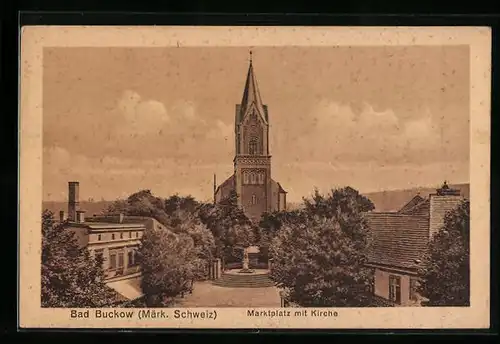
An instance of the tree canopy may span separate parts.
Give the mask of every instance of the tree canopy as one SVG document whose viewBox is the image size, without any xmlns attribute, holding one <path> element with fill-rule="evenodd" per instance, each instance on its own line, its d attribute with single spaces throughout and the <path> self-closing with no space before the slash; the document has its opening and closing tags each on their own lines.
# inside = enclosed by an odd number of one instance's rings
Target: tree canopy
<svg viewBox="0 0 500 344">
<path fill-rule="evenodd" d="M 422 263 L 422 267 L 420 271 L 422 278 L 419 288 L 421 295 L 429 300 L 423 304 L 429 306 L 469 306 L 470 302 L 470 244 L 469 240 L 470 236 L 470 209 L 469 201 L 465 200 L 453 210 L 447 213 L 444 220 L 444 225 L 439 232 L 434 235 L 429 244 L 429 249 L 424 258 Z"/>
<path fill-rule="evenodd" d="M 132 194 L 125 200 L 117 200 L 111 204 L 105 212 L 105 213 L 110 214 L 122 213 L 125 215 L 137 216 L 152 217 L 167 227 L 169 224 L 169 218 L 165 210 L 164 201 L 160 198 L 153 195 L 150 190 L 142 190 Z"/>
<path fill-rule="evenodd" d="M 291 211 L 283 211 L 267 212 L 263 214 L 259 223 L 260 233 L 259 243 L 263 246 L 268 246 L 273 239 L 284 224 L 294 224 L 303 223 L 307 220 L 307 215 L 305 211 L 301 210 L 293 210 Z"/>
<path fill-rule="evenodd" d="M 297 221 L 287 220 L 285 216 L 280 215 L 279 228 L 272 241 L 270 251 L 274 262 L 271 276 L 279 286 L 287 290 L 291 301 L 304 306 L 348 306 L 352 307 L 368 305 L 370 300 L 367 293 L 371 282 L 371 270 L 364 267 L 366 250 L 368 243 L 368 228 L 361 213 L 373 208 L 373 203 L 350 187 L 334 190 L 327 196 L 322 195 L 316 190 L 312 199 L 304 199 L 305 209 L 292 215 Z"/>
<path fill-rule="evenodd" d="M 214 236 L 210 230 L 194 215 L 190 212 L 184 212 L 180 211 L 177 213 L 172 213 L 172 226 L 174 233 L 185 235 L 189 236 L 193 241 L 196 257 L 196 261 L 192 263 L 195 268 L 194 275 L 197 280 L 203 279 L 207 278 L 208 266 L 213 259 L 216 251 Z"/>
<path fill-rule="evenodd" d="M 217 249 L 217 256 L 222 257 L 228 248 L 239 246 L 245 247 L 255 243 L 256 237 L 255 228 L 242 209 L 238 206 L 236 193 L 232 192 L 228 197 L 217 204 L 212 204 L 208 203 L 201 206 L 198 214 L 200 219 L 212 232 L 215 238 Z"/>
<path fill-rule="evenodd" d="M 116 293 L 104 284 L 104 273 L 102 269 L 102 260 L 93 258 L 85 247 L 79 247 L 73 232 L 66 229 L 64 224 L 55 224 L 52 212 L 45 210 L 42 215 L 42 242 L 41 301 L 42 307 L 78 307 L 82 308 L 89 307 L 102 307 L 112 305 L 118 301 Z"/>
<path fill-rule="evenodd" d="M 208 265 L 213 258 L 215 251 L 215 241 L 211 231 L 202 223 L 199 217 L 199 211 L 201 204 L 190 196 L 183 197 L 178 195 L 174 195 L 164 199 L 154 196 L 150 190 L 142 190 L 131 195 L 125 200 L 120 200 L 116 201 L 109 207 L 108 212 L 111 213 L 121 212 L 127 215 L 134 216 L 143 216 L 152 217 L 156 219 L 174 233 L 189 236 L 193 242 L 196 255 L 192 257 L 195 260 L 189 263 L 196 269 L 193 272 L 195 279 L 203 279 L 207 277 Z"/>
<path fill-rule="evenodd" d="M 188 291 L 196 273 L 198 260 L 197 252 L 192 238 L 182 233 L 176 234 L 170 231 L 147 229 L 144 234 L 138 256 L 143 276 L 141 284 L 142 290 L 145 295 L 147 306 L 152 307 L 168 306 L 172 299 L 180 294 Z"/>
<path fill-rule="evenodd" d="M 143 190 L 129 196 L 127 200 L 117 200 L 108 208 L 107 213 L 116 213 L 120 212 L 128 215 L 153 217 L 166 226 L 172 228 L 175 232 L 182 231 L 191 234 L 198 231 L 196 242 L 200 245 L 199 237 L 205 238 L 201 251 L 205 252 L 205 256 L 209 256 L 208 252 L 217 257 L 223 257 L 227 247 L 248 246 L 256 242 L 258 233 L 256 228 L 237 204 L 237 196 L 234 191 L 228 197 L 217 204 L 200 202 L 191 196 L 185 196 L 173 195 L 165 199 L 153 196 L 150 190 Z M 196 230 L 185 231 L 189 226 L 194 226 Z M 208 232 L 211 232 L 211 239 Z"/>
</svg>

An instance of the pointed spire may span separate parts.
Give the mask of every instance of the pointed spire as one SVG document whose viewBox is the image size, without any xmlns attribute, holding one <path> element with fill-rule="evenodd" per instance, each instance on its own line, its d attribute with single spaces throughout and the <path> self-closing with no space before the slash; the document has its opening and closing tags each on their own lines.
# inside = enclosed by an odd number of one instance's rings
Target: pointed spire
<svg viewBox="0 0 500 344">
<path fill-rule="evenodd" d="M 241 110 L 243 115 L 254 102 L 259 111 L 261 111 L 261 114 L 264 114 L 264 109 L 260 95 L 258 87 L 257 82 L 253 68 L 252 57 L 252 52 L 250 49 L 250 54 L 249 67 L 246 80 L 245 87 L 241 103 Z"/>
</svg>

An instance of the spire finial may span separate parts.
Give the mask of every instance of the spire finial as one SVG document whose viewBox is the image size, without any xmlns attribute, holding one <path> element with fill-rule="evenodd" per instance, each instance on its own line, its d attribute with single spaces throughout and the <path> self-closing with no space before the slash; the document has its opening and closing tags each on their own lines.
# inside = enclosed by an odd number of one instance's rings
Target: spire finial
<svg viewBox="0 0 500 344">
<path fill-rule="evenodd" d="M 250 62 L 251 65 L 252 61 L 252 51 L 250 48 L 249 54 L 250 58 L 249 56 Z"/>
</svg>

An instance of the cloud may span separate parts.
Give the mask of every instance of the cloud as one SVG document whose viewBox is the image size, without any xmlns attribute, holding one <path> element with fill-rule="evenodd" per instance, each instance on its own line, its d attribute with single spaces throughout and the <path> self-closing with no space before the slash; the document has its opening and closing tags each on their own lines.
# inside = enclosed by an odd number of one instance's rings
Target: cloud
<svg viewBox="0 0 500 344">
<path fill-rule="evenodd" d="M 130 90 L 126 90 L 118 101 L 116 105 L 122 116 L 123 122 L 119 127 L 122 130 L 128 133 L 145 134 L 156 131 L 165 124 L 170 122 L 170 117 L 164 104 L 159 101 L 155 100 L 142 99 L 141 95 L 134 91 Z"/>
<path fill-rule="evenodd" d="M 198 117 L 195 103 L 191 101 L 179 101 L 172 106 L 171 110 L 173 114 L 175 119 L 178 119 L 184 121 L 186 120 L 192 122 L 194 121 L 204 123 L 206 122 L 203 119 Z"/>
<path fill-rule="evenodd" d="M 234 130 L 233 126 L 225 123 L 220 120 L 216 120 L 215 124 L 212 129 L 207 132 L 206 137 L 209 139 L 222 139 L 225 141 L 233 141 L 234 139 Z"/>
<path fill-rule="evenodd" d="M 226 173 L 231 167 L 230 161 L 224 164 L 211 163 L 207 164 L 193 159 L 189 161 L 182 161 L 168 156 L 160 158 L 142 158 L 136 159 L 105 155 L 101 157 L 88 157 L 84 155 L 73 153 L 62 147 L 56 146 L 46 146 L 43 150 L 43 179 L 44 197 L 48 199 L 63 200 L 67 197 L 67 181 L 78 180 L 81 184 L 82 200 L 91 197 L 95 199 L 112 199 L 133 193 L 141 189 L 150 189 L 156 194 L 166 197 L 179 192 L 185 193 L 188 188 L 192 195 L 203 199 L 211 197 L 213 176 L 214 172 L 221 178 L 226 178 Z"/>
<path fill-rule="evenodd" d="M 370 104 L 364 104 L 361 111 L 357 112 L 349 105 L 328 101 L 320 101 L 311 113 L 311 120 L 307 136 L 300 137 L 294 142 L 289 142 L 288 151 L 296 151 L 297 161 L 302 157 L 307 156 L 312 161 L 370 161 L 405 162 L 411 154 L 412 157 L 439 150 L 440 134 L 434 124 L 429 110 L 423 109 L 421 115 L 411 120 L 402 121 L 392 109 L 375 110 Z M 308 126 L 305 122 L 302 126 Z"/>
</svg>

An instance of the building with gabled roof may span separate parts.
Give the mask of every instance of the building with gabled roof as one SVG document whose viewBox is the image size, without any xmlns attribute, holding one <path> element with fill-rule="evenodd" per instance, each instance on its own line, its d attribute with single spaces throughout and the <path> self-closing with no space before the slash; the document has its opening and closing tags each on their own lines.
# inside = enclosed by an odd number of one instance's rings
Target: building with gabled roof
<svg viewBox="0 0 500 344">
<path fill-rule="evenodd" d="M 238 197 L 238 204 L 252 221 L 259 221 L 263 212 L 268 212 L 286 210 L 286 192 L 281 184 L 271 178 L 271 158 L 269 144 L 269 117 L 267 105 L 263 104 L 259 90 L 251 57 L 241 103 L 236 105 L 235 118 L 235 145 L 234 170 L 233 174 L 218 186 L 214 175 L 214 202 L 218 203 L 229 196 L 234 191 Z"/>
<path fill-rule="evenodd" d="M 444 224 L 444 217 L 447 212 L 457 207 L 463 199 L 458 190 L 450 189 L 446 181 L 441 188 L 427 198 L 417 195 L 396 212 L 371 212 L 364 214 L 370 230 L 371 240 L 367 255 L 368 261 L 366 265 L 374 269 L 374 295 L 387 305 L 400 306 L 419 306 L 422 300 L 416 289 L 419 281 L 418 267 L 432 237 Z"/>
</svg>

